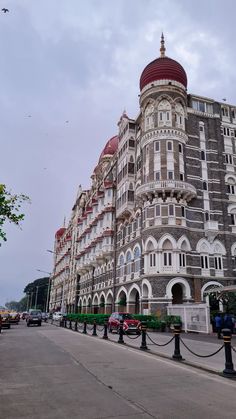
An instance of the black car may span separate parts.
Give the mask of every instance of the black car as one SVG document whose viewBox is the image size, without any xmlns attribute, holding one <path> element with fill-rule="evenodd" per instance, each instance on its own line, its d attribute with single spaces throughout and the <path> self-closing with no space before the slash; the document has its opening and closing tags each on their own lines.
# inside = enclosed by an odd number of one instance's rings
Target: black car
<svg viewBox="0 0 236 419">
<path fill-rule="evenodd" d="M 27 319 L 27 324 L 28 328 L 31 324 L 38 324 L 36 325 L 41 326 L 42 320 L 42 314 L 41 310 L 36 310 L 31 309 L 29 312 Z"/>
</svg>

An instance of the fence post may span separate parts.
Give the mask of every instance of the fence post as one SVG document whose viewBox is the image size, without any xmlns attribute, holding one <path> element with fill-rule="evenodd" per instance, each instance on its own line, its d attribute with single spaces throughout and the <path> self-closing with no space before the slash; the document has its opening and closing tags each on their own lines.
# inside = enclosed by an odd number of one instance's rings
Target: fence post
<svg viewBox="0 0 236 419">
<path fill-rule="evenodd" d="M 92 336 L 97 336 L 96 327 L 97 327 L 96 323 L 96 319 L 94 319 L 93 326 L 93 331 Z"/>
<path fill-rule="evenodd" d="M 106 322 L 104 322 L 104 330 L 103 339 L 108 339 L 108 334 L 107 333 L 108 327 L 108 323 Z"/>
<path fill-rule="evenodd" d="M 223 337 L 224 341 L 225 355 L 225 368 L 223 371 L 223 375 L 227 377 L 232 377 L 236 375 L 236 371 L 234 370 L 234 366 L 232 360 L 231 340 L 231 333 L 230 329 L 222 329 Z"/>
<path fill-rule="evenodd" d="M 181 354 L 180 351 L 180 341 L 181 325 L 179 324 L 174 324 L 174 330 L 175 340 L 175 344 L 174 355 L 173 353 L 172 358 L 177 360 L 181 360 L 183 359 Z"/>
<path fill-rule="evenodd" d="M 70 319 L 69 324 L 69 328 L 72 329 L 72 321 Z"/>
<path fill-rule="evenodd" d="M 118 343 L 121 344 L 125 344 L 123 337 L 124 333 L 123 329 L 123 325 L 124 321 L 122 320 L 120 320 L 119 331 L 119 336 Z"/>
<path fill-rule="evenodd" d="M 67 318 L 65 318 L 64 323 L 64 327 L 67 328 Z"/>
<path fill-rule="evenodd" d="M 83 332 L 81 333 L 86 334 L 87 334 L 87 322 L 85 319 L 84 324 Z"/>
<path fill-rule="evenodd" d="M 74 329 L 77 333 L 78 329 L 78 323 L 76 319 L 75 323 L 75 327 Z"/>
<path fill-rule="evenodd" d="M 140 349 L 143 350 L 148 350 L 148 348 L 146 343 L 146 339 L 147 323 L 145 322 L 141 322 L 141 331 L 142 339 Z"/>
</svg>

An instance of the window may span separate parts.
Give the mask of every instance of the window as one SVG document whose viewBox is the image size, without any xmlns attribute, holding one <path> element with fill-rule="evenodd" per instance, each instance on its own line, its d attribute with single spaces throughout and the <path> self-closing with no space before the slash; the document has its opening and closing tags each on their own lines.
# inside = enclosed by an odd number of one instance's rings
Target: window
<svg viewBox="0 0 236 419">
<path fill-rule="evenodd" d="M 209 263 L 208 256 L 206 255 L 201 255 L 201 268 L 204 269 L 208 269 L 209 267 Z"/>
<path fill-rule="evenodd" d="M 172 266 L 172 254 L 171 252 L 167 252 L 165 251 L 163 255 L 164 255 L 164 266 Z"/>
<path fill-rule="evenodd" d="M 203 184 L 203 190 L 207 190 L 207 182 L 204 181 Z"/>
<path fill-rule="evenodd" d="M 160 172 L 155 172 L 155 180 L 158 181 L 160 180 Z"/>
<path fill-rule="evenodd" d="M 173 180 L 174 176 L 173 177 L 173 172 L 172 171 L 168 171 L 168 178 L 169 180 Z"/>
<path fill-rule="evenodd" d="M 183 206 L 181 206 L 181 213 L 182 217 L 185 217 L 185 211 L 186 213 L 185 208 L 184 206 Z"/>
<path fill-rule="evenodd" d="M 160 205 L 156 205 L 156 217 L 159 217 L 160 215 Z"/>
<path fill-rule="evenodd" d="M 160 150 L 160 141 L 156 141 L 155 144 L 155 152 L 159 152 Z"/>
<path fill-rule="evenodd" d="M 173 204 L 169 204 L 168 208 L 169 210 L 169 216 L 174 216 L 174 205 Z"/>
<path fill-rule="evenodd" d="M 205 126 L 201 125 L 199 127 L 200 132 L 204 132 L 204 127 Z"/>
<path fill-rule="evenodd" d="M 171 141 L 168 141 L 167 144 L 167 149 L 168 151 L 172 151 L 173 147 L 173 145 Z"/>
<path fill-rule="evenodd" d="M 205 212 L 205 220 L 206 222 L 209 221 L 209 212 Z"/>
<path fill-rule="evenodd" d="M 149 255 L 149 259 L 150 267 L 155 267 L 156 265 L 156 254 L 154 253 L 150 253 Z"/>
<path fill-rule="evenodd" d="M 214 259 L 215 269 L 218 270 L 222 270 L 222 257 L 220 256 L 215 256 Z"/>
<path fill-rule="evenodd" d="M 205 160 L 205 153 L 202 149 L 201 154 L 201 160 Z"/>
<path fill-rule="evenodd" d="M 235 194 L 235 186 L 230 184 L 228 184 L 227 187 L 227 192 L 230 194 Z"/>
<path fill-rule="evenodd" d="M 231 109 L 232 118 L 235 119 L 236 115 L 236 113 L 235 109 Z"/>
<path fill-rule="evenodd" d="M 229 108 L 227 107 L 222 107 L 222 115 L 228 117 L 229 117 Z"/>
<path fill-rule="evenodd" d="M 129 251 L 127 254 L 126 261 L 127 265 L 126 266 L 126 273 L 128 276 L 131 272 L 131 264 L 132 266 L 131 259 L 131 254 Z"/>
<path fill-rule="evenodd" d="M 183 153 L 183 148 L 181 143 L 179 143 L 179 153 Z"/>
<path fill-rule="evenodd" d="M 182 267 L 186 267 L 186 257 L 185 253 L 180 253 L 179 256 L 179 266 Z"/>
<path fill-rule="evenodd" d="M 138 247 L 136 247 L 134 251 L 134 271 L 137 272 L 140 270 L 140 251 Z"/>
<path fill-rule="evenodd" d="M 230 136 L 231 134 L 230 129 L 226 127 L 223 127 L 223 132 L 224 136 Z"/>
<path fill-rule="evenodd" d="M 230 154 L 226 154 L 225 157 L 225 162 L 228 164 L 233 164 L 233 162 L 232 155 Z"/>
<path fill-rule="evenodd" d="M 213 104 L 212 104 L 197 100 L 194 100 L 193 99 L 192 104 L 193 109 L 194 109 L 201 112 L 213 114 Z"/>
<path fill-rule="evenodd" d="M 183 181 L 184 181 L 184 174 L 182 173 L 180 173 L 180 180 Z"/>
<path fill-rule="evenodd" d="M 231 223 L 232 225 L 236 225 L 236 214 L 230 214 L 231 218 Z"/>
</svg>

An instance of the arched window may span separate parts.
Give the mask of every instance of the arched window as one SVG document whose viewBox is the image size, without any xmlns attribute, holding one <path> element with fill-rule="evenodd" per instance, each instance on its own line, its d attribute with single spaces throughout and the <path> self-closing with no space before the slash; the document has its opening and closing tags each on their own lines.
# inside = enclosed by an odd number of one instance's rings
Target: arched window
<svg viewBox="0 0 236 419">
<path fill-rule="evenodd" d="M 134 250 L 134 272 L 139 272 L 140 270 L 140 259 L 141 255 L 139 247 L 136 247 Z"/>
<path fill-rule="evenodd" d="M 172 126 L 172 118 L 171 105 L 168 100 L 164 99 L 158 104 L 158 125 L 159 127 L 166 126 Z"/>
<path fill-rule="evenodd" d="M 187 245 L 186 241 L 183 241 L 182 245 L 181 246 L 181 250 L 179 254 L 179 265 L 180 271 L 184 272 L 185 270 L 186 272 L 186 253 L 188 249 L 188 245 Z"/>
<path fill-rule="evenodd" d="M 149 268 L 155 268 L 156 266 L 156 262 L 157 262 L 156 258 L 156 254 L 153 243 L 150 241 L 149 243 L 148 241 L 147 248 L 148 254 L 148 258 L 149 264 L 148 262 Z"/>
<path fill-rule="evenodd" d="M 234 178 L 232 177 L 228 177 L 226 181 L 227 183 L 227 193 L 233 195 L 236 193 L 236 186 L 235 182 L 236 183 Z"/>
<path fill-rule="evenodd" d="M 215 276 L 223 276 L 223 255 L 225 254 L 225 250 L 223 245 L 218 241 L 217 241 L 213 243 L 214 262 L 215 272 Z"/>
<path fill-rule="evenodd" d="M 124 256 L 122 255 L 120 255 L 119 260 L 119 266 L 120 268 L 119 272 L 119 276 L 122 277 L 124 276 Z"/>
<path fill-rule="evenodd" d="M 175 122 L 176 128 L 185 129 L 184 111 L 184 109 L 181 103 L 177 103 L 175 107 Z"/>
<path fill-rule="evenodd" d="M 208 187 L 207 189 L 207 182 L 205 181 L 203 181 L 203 190 L 207 191 Z"/>
<path fill-rule="evenodd" d="M 131 253 L 132 252 L 128 251 L 126 257 L 126 274 L 129 275 L 131 274 L 132 266 L 132 262 Z"/>
<path fill-rule="evenodd" d="M 148 104 L 145 110 L 145 131 L 146 131 L 153 128 L 154 126 L 154 120 L 153 118 L 154 108 L 153 104 Z"/>
<path fill-rule="evenodd" d="M 172 243 L 167 239 L 163 244 L 163 270 L 165 271 L 172 270 L 173 260 L 173 250 Z"/>
</svg>

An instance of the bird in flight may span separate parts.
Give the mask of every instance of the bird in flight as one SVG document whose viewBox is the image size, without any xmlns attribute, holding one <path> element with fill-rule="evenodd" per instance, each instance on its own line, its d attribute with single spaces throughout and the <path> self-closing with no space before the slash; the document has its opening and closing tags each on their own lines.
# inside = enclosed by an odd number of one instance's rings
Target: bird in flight
<svg viewBox="0 0 236 419">
<path fill-rule="evenodd" d="M 9 12 L 9 9 L 5 8 L 0 9 L 5 13 Z"/>
<path fill-rule="evenodd" d="M 69 121 L 67 120 L 64 122 L 69 123 Z"/>
</svg>

